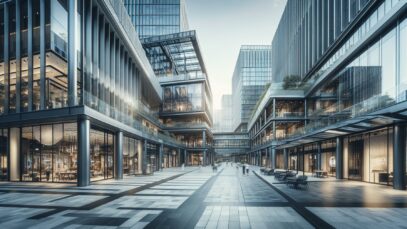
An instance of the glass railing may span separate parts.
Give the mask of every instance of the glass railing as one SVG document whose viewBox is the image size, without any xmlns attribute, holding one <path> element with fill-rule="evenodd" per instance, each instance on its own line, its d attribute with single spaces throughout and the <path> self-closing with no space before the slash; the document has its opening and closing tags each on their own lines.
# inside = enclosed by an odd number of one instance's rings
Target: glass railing
<svg viewBox="0 0 407 229">
<path fill-rule="evenodd" d="M 276 115 L 276 117 L 281 118 L 295 118 L 304 117 L 304 112 L 277 112 Z"/>
<path fill-rule="evenodd" d="M 188 73 L 177 75 L 172 74 L 164 75 L 159 75 L 158 78 L 159 82 L 163 83 L 164 82 L 180 81 L 184 81 L 198 79 L 205 79 L 207 78 L 206 74 L 199 72 L 191 72 L 193 73 Z"/>
<path fill-rule="evenodd" d="M 174 128 L 205 128 L 209 129 L 211 127 L 205 122 L 175 122 L 173 123 L 169 123 L 165 124 L 165 127 Z"/>
<path fill-rule="evenodd" d="M 183 145 L 183 143 L 172 137 L 168 135 L 159 132 L 157 129 L 148 127 L 144 125 L 138 120 L 134 118 L 131 114 L 120 111 L 108 104 L 104 101 L 99 99 L 88 92 L 84 92 L 85 104 L 95 110 L 125 124 L 144 133 L 147 133 L 159 139 L 179 145 Z M 134 114 L 136 114 L 137 110 L 133 110 Z"/>
</svg>

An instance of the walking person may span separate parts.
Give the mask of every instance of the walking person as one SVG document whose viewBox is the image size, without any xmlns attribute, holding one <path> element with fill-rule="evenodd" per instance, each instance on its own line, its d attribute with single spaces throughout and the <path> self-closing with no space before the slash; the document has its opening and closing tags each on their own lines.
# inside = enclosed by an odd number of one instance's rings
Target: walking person
<svg viewBox="0 0 407 229">
<path fill-rule="evenodd" d="M 249 172 L 250 168 L 248 164 L 247 163 L 246 170 L 246 174 L 249 175 Z"/>
<path fill-rule="evenodd" d="M 245 175 L 246 169 L 245 163 L 244 165 L 243 163 L 242 168 L 243 175 Z"/>
</svg>

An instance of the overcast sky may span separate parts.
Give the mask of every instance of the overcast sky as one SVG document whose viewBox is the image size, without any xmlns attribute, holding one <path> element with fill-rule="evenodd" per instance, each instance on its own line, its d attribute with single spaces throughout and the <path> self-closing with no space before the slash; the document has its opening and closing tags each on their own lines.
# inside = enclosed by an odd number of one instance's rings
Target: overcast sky
<svg viewBox="0 0 407 229">
<path fill-rule="evenodd" d="M 196 30 L 210 80 L 213 96 L 214 109 L 220 108 L 220 101 L 222 94 L 231 93 L 231 80 L 234 68 L 237 58 L 240 46 L 246 44 L 265 44 L 270 45 L 282 13 L 286 4 L 286 0 L 186 0 L 187 4 L 187 11 L 190 28 Z"/>
</svg>

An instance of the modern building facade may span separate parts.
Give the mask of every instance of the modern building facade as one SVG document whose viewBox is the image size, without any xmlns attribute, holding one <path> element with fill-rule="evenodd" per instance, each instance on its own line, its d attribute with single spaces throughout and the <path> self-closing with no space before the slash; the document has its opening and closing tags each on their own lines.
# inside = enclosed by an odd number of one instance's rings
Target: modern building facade
<svg viewBox="0 0 407 229">
<path fill-rule="evenodd" d="M 0 149 L 1 179 L 13 181 L 54 182 L 74 182 L 81 186 L 87 186 L 91 181 L 112 178 L 120 179 L 126 174 L 147 173 L 161 168 L 164 161 L 164 146 L 179 152 L 185 149 L 184 144 L 163 130 L 158 116 L 162 100 L 162 89 L 148 60 L 125 8 L 122 2 L 104 0 L 90 1 L 12 0 L 0 2 L 0 106 Z"/>
<path fill-rule="evenodd" d="M 140 38 L 144 38 L 153 36 L 157 36 L 187 31 L 189 28 L 187 17 L 185 0 L 123 0 L 132 22 L 135 27 Z"/>
<path fill-rule="evenodd" d="M 217 110 L 214 115 L 214 123 L 213 132 L 231 132 L 234 130 L 233 127 L 233 119 L 232 108 L 233 110 L 232 103 L 232 95 L 230 94 L 224 94 L 226 95 L 222 95 L 221 104 L 221 109 Z"/>
<path fill-rule="evenodd" d="M 214 136 L 214 149 L 216 156 L 217 161 L 223 161 L 227 160 L 235 162 L 242 161 L 246 158 L 246 154 L 250 149 L 250 141 L 249 137 L 247 133 L 223 132 L 218 132 L 213 134 Z"/>
<path fill-rule="evenodd" d="M 248 125 L 251 142 L 251 151 L 247 159 L 254 163 L 279 168 L 296 170 L 302 173 L 312 173 L 320 169 L 339 179 L 346 179 L 393 186 L 396 189 L 406 189 L 406 115 L 407 103 L 406 99 L 407 65 L 407 2 L 400 0 L 366 1 L 320 1 L 288 1 L 273 42 L 273 83 L 255 111 Z M 286 80 L 288 76 L 295 76 L 297 83 Z M 261 163 L 263 156 L 267 158 L 266 163 Z"/>
<path fill-rule="evenodd" d="M 211 163 L 214 158 L 212 128 L 212 93 L 206 69 L 201 53 L 197 36 L 195 31 L 188 31 L 184 32 L 141 39 L 148 58 L 161 85 L 163 92 L 162 96 L 163 100 L 159 115 L 165 130 L 172 134 L 175 138 L 186 146 L 186 150 L 183 153 L 187 165 L 206 165 Z"/>
<path fill-rule="evenodd" d="M 271 46 L 267 45 L 243 45 L 240 50 L 232 79 L 233 113 L 233 131 L 240 132 L 247 132 L 247 124 L 251 114 L 256 104 L 266 87 L 266 85 L 270 83 L 272 79 L 271 74 L 271 58 L 272 60 Z"/>
</svg>

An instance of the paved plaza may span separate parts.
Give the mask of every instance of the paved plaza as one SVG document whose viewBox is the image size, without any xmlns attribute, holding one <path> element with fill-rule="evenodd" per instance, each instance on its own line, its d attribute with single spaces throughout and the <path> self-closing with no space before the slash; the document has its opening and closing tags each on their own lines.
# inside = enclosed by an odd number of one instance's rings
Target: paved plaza
<svg viewBox="0 0 407 229">
<path fill-rule="evenodd" d="M 81 188 L 68 184 L 22 183 L 2 182 L 0 188 L 0 228 L 206 228 L 359 228 L 405 228 L 405 217 L 407 213 L 407 194 L 403 191 L 394 190 L 389 187 L 358 182 L 327 180 L 311 181 L 306 189 L 291 189 L 285 185 L 275 181 L 273 177 L 261 175 L 256 167 L 249 175 L 242 175 L 241 170 L 229 165 L 222 166 L 216 173 L 208 167 L 199 168 L 195 167 L 166 169 L 151 176 L 132 176 L 120 181 L 110 180 L 95 182 L 89 187 Z"/>
</svg>

